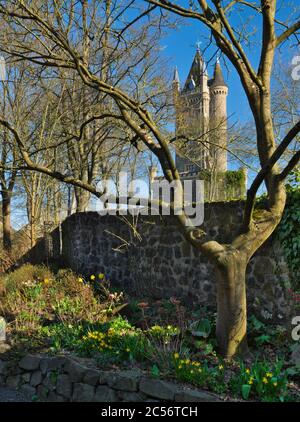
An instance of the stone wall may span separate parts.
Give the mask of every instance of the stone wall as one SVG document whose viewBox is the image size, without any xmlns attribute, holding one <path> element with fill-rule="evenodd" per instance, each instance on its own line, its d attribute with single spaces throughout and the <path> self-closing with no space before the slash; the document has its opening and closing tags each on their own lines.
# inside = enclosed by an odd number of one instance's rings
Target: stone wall
<svg viewBox="0 0 300 422">
<path fill-rule="evenodd" d="M 44 355 L 28 355 L 23 357 L 18 361 L 0 360 L 0 385 L 19 390 L 28 397 L 28 400 L 35 400 L 51 402 L 140 402 L 166 401 L 187 402 L 211 402 L 220 401 L 216 395 L 204 391 L 192 389 L 174 383 L 151 378 L 145 373 L 138 369 L 111 371 L 100 370 L 93 359 L 75 358 L 60 356 L 51 357 Z"/>
<path fill-rule="evenodd" d="M 124 216 L 101 216 L 95 212 L 73 214 L 62 223 L 61 232 L 57 229 L 52 234 L 53 249 L 56 253 L 55 259 L 59 257 L 57 251 L 62 250 L 62 257 L 65 264 L 74 270 L 85 275 L 103 272 L 113 283 L 140 296 L 147 295 L 156 298 L 168 298 L 174 295 L 188 304 L 200 304 L 214 307 L 216 290 L 213 267 L 200 252 L 187 243 L 177 227 L 175 218 L 170 216 L 160 217 L 139 217 L 135 220 Z M 289 308 L 286 296 L 289 279 L 288 269 L 279 244 L 273 235 L 259 250 L 251 260 L 247 269 L 248 302 L 266 318 L 281 318 L 287 316 Z M 205 203 L 205 215 L 203 228 L 207 234 L 223 243 L 230 242 L 237 233 L 241 221 L 243 206 L 242 200 L 223 203 Z M 37 262 L 41 260 L 42 243 L 31 252 L 33 261 Z"/>
</svg>

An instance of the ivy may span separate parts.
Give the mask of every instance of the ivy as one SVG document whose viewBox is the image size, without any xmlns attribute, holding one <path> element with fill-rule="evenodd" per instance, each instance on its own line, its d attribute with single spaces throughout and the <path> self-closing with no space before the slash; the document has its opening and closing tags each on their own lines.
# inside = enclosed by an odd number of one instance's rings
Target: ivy
<svg viewBox="0 0 300 422">
<path fill-rule="evenodd" d="M 245 173 L 243 170 L 232 171 L 228 170 L 227 172 L 226 170 L 225 177 L 226 185 L 240 186 L 245 186 L 245 181 L 246 183 L 245 176 L 246 178 Z"/>
<path fill-rule="evenodd" d="M 300 176 L 299 172 L 294 172 L 291 176 L 287 185 L 287 201 L 283 217 L 281 222 L 277 229 L 277 235 L 283 249 L 290 270 L 292 274 L 291 279 L 296 289 L 300 288 L 300 189 L 299 184 L 300 180 Z"/>
<path fill-rule="evenodd" d="M 230 187 L 241 187 L 245 186 L 246 181 L 246 177 L 245 172 L 242 169 L 238 170 L 228 170 L 225 172 L 219 172 L 213 173 L 208 170 L 203 170 L 199 171 L 200 179 L 207 181 L 211 181 L 212 178 L 215 178 L 217 181 L 225 183 L 225 186 Z"/>
</svg>

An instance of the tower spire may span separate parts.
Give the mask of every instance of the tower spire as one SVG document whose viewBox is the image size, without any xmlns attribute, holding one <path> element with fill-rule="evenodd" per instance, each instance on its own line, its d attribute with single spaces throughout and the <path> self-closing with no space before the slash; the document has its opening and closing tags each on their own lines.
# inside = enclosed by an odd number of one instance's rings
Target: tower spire
<svg viewBox="0 0 300 422">
<path fill-rule="evenodd" d="M 196 44 L 197 46 L 196 52 L 194 57 L 193 62 L 184 86 L 184 90 L 188 91 L 192 86 L 191 81 L 193 80 L 195 84 L 195 87 L 199 87 L 200 85 L 201 76 L 204 72 L 204 63 L 200 50 L 200 42 Z"/>
<path fill-rule="evenodd" d="M 178 70 L 176 65 L 175 67 L 173 77 L 173 82 L 180 83 L 179 75 Z"/>
<path fill-rule="evenodd" d="M 219 56 L 216 61 L 213 80 L 211 86 L 227 86 L 224 79 L 223 73 L 221 68 Z"/>
</svg>

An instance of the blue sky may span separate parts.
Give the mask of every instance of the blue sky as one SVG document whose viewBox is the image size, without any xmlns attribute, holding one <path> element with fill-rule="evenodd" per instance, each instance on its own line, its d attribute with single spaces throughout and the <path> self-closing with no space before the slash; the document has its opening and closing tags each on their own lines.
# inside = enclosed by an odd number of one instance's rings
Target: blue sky
<svg viewBox="0 0 300 422">
<path fill-rule="evenodd" d="M 204 56 L 205 61 L 211 60 L 208 66 L 210 78 L 213 74 L 213 69 L 215 61 L 213 57 L 217 50 L 214 45 L 207 49 L 209 33 L 201 22 L 195 20 L 182 18 L 182 24 L 178 26 L 176 30 L 170 30 L 168 34 L 162 42 L 163 54 L 170 59 L 169 63 L 172 68 L 178 67 L 181 83 L 184 83 L 189 71 L 196 49 L 196 42 L 201 41 L 201 50 L 206 49 Z M 231 123 L 239 121 L 242 122 L 249 122 L 252 118 L 246 96 L 243 90 L 238 76 L 234 68 L 228 60 L 223 58 L 221 63 L 225 79 L 229 87 L 228 106 L 228 115 L 231 116 Z M 257 69 L 260 57 L 261 41 L 260 25 L 261 21 L 261 17 L 249 9 L 244 8 L 244 14 L 237 11 L 231 22 L 238 30 L 245 24 L 246 30 L 251 34 L 249 46 L 242 44 L 254 68 Z M 291 13 L 292 6 L 299 6 L 299 0 L 286 1 L 280 0 L 278 3 L 278 16 L 280 20 L 288 23 L 296 21 L 299 14 Z M 300 50 L 290 44 L 286 43 L 279 53 L 283 58 L 282 62 L 288 67 L 291 62 L 292 56 L 296 54 L 300 54 Z"/>
</svg>

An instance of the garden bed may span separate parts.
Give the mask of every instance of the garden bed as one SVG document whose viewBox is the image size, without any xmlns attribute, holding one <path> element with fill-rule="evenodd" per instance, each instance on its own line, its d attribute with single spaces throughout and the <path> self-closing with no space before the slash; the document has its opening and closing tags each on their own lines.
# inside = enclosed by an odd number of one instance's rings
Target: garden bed
<svg viewBox="0 0 300 422">
<path fill-rule="evenodd" d="M 290 359 L 296 345 L 289 341 L 290 334 L 284 326 L 273 326 L 252 316 L 249 320 L 249 342 L 254 356 L 245 362 L 240 361 L 226 362 L 217 353 L 214 339 L 215 315 L 205 309 L 187 310 L 177 298 L 149 303 L 144 300 L 125 297 L 122 292 L 112 289 L 104 274 L 95 274 L 86 279 L 68 270 L 60 270 L 54 274 L 48 267 L 25 265 L 19 269 L 2 277 L 0 281 L 2 295 L 0 314 L 8 320 L 7 335 L 11 349 L 6 355 L 9 361 L 19 362 L 24 354 L 32 353 L 69 356 L 78 359 L 93 359 L 98 370 L 113 372 L 127 370 L 138 371 L 142 377 L 157 382 L 162 380 L 175 385 L 182 383 L 216 395 L 223 400 L 299 401 L 299 367 Z M 41 397 L 31 380 L 32 373 L 25 383 L 21 374 L 7 375 L 4 382 L 9 378 L 8 385 L 21 387 L 25 384 L 34 396 Z M 72 385 L 72 391 L 78 389 L 86 387 Z M 114 398 L 118 401 L 120 395 L 116 394 Z M 64 369 L 59 375 L 66 375 Z M 72 396 L 67 399 L 77 401 Z M 44 380 L 37 376 L 43 385 Z"/>
</svg>

